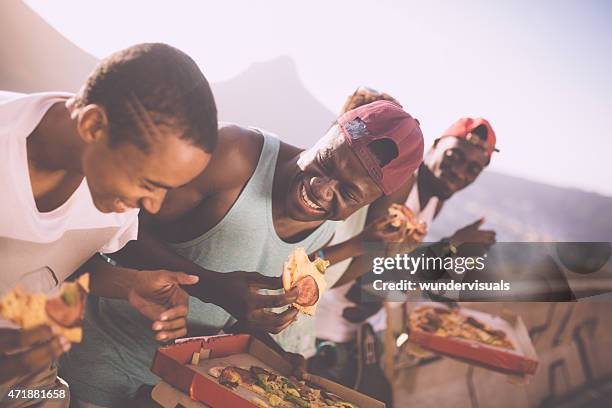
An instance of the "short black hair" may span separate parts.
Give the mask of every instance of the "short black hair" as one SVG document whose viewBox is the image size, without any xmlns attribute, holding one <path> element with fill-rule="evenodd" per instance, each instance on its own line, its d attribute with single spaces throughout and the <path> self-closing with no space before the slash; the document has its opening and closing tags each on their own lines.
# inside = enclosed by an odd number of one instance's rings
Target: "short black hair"
<svg viewBox="0 0 612 408">
<path fill-rule="evenodd" d="M 213 94 L 208 82 L 192 58 L 183 52 L 169 45 L 160 43 L 145 43 L 133 46 L 115 53 L 99 63 L 75 98 L 75 107 L 83 107 L 90 104 L 97 104 L 105 109 L 109 125 L 109 143 L 112 148 L 123 143 L 132 143 L 147 152 L 151 138 L 168 130 L 176 133 L 181 138 L 210 153 L 214 150 L 218 136 L 217 110 Z"/>
</svg>

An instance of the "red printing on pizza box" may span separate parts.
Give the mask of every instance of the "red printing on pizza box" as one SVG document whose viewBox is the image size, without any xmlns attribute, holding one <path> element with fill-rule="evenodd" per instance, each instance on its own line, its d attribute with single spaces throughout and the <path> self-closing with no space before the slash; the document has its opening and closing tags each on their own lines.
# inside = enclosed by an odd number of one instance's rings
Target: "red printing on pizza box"
<svg viewBox="0 0 612 408">
<path fill-rule="evenodd" d="M 291 371 L 291 365 L 275 352 L 259 340 L 248 334 L 239 334 L 183 339 L 172 345 L 159 348 L 156 353 L 150 370 L 169 384 L 187 394 L 194 400 L 200 401 L 210 407 L 257 408 L 258 406 L 248 398 L 249 391 L 239 389 L 233 390 L 222 385 L 207 372 L 212 367 L 222 365 L 256 365 L 273 370 L 287 377 Z M 318 376 L 308 375 L 308 381 L 362 408 L 384 408 L 385 404 L 356 391 Z M 193 355 L 197 352 L 203 355 L 203 360 L 197 365 L 191 364 Z"/>
</svg>

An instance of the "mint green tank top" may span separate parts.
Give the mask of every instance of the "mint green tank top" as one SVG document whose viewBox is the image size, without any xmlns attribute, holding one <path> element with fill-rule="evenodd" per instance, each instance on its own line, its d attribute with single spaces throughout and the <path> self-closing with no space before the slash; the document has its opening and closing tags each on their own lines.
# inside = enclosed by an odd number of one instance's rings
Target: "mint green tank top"
<svg viewBox="0 0 612 408">
<path fill-rule="evenodd" d="M 275 231 L 272 218 L 272 188 L 275 169 L 281 141 L 276 136 L 260 131 L 264 136 L 264 143 L 256 169 L 240 195 L 229 211 L 220 222 L 201 236 L 186 242 L 170 244 L 179 254 L 207 269 L 220 272 L 243 271 L 255 271 L 267 276 L 281 276 L 284 261 L 295 247 L 304 247 L 308 253 L 315 252 L 329 241 L 333 234 L 336 222 L 326 221 L 302 241 L 290 244 L 283 241 Z M 135 393 L 141 384 L 156 384 L 160 380 L 149 371 L 157 345 L 150 327 L 152 323 L 132 308 L 127 301 L 106 298 L 90 297 L 86 311 L 83 342 L 75 346 L 61 359 L 60 376 L 70 383 L 73 395 L 80 400 L 106 406 L 119 406 Z M 189 336 L 217 334 L 236 320 L 220 307 L 191 297 L 188 318 Z M 274 337 L 285 350 L 309 355 L 313 353 L 314 319 L 301 313 L 297 321 Z"/>
</svg>

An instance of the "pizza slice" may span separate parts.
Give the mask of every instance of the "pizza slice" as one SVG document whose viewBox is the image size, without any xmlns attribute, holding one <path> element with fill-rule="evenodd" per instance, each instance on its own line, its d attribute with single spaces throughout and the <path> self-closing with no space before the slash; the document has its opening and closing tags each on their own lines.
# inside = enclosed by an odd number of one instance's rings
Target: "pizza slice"
<svg viewBox="0 0 612 408">
<path fill-rule="evenodd" d="M 57 332 L 67 338 L 70 342 L 77 343 L 82 340 L 82 325 L 86 298 L 89 285 L 89 277 L 86 273 L 75 282 L 66 282 L 62 284 L 60 294 L 49 298 L 43 294 L 34 294 L 26 292 L 20 287 L 15 288 L 3 296 L 0 300 L 0 317 L 10 321 L 23 328 L 28 329 L 43 324 L 49 325 Z"/>
<path fill-rule="evenodd" d="M 323 274 L 325 270 L 329 265 L 328 261 L 318 258 L 312 263 L 303 248 L 296 248 L 289 256 L 289 260 L 285 262 L 282 277 L 283 288 L 288 291 L 295 287 L 298 287 L 299 293 L 297 300 L 292 306 L 304 313 L 310 315 L 314 315 L 318 303 L 327 285 Z"/>
<path fill-rule="evenodd" d="M 405 206 L 400 204 L 393 204 L 388 208 L 388 213 L 391 218 L 390 225 L 395 228 L 399 228 L 404 219 L 406 222 L 406 229 L 409 235 L 411 235 L 415 241 L 421 241 L 427 233 L 427 226 L 416 217 L 412 211 L 412 210 Z"/>
</svg>

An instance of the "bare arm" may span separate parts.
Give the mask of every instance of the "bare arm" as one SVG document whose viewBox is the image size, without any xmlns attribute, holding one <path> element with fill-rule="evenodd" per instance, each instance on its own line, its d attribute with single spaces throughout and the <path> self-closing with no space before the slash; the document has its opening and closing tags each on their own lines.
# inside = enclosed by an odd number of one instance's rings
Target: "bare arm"
<svg viewBox="0 0 612 408">
<path fill-rule="evenodd" d="M 333 265 L 349 258 L 361 255 L 363 251 L 362 245 L 360 241 L 356 236 L 350 239 L 340 243 L 328 246 L 329 242 L 320 250 L 323 251 L 323 258 L 328 261 Z M 318 251 L 310 255 L 310 259 L 313 260 L 320 256 Z"/>
<path fill-rule="evenodd" d="M 414 176 L 401 188 L 392 194 L 380 198 L 370 205 L 366 221 L 366 226 L 388 215 L 388 210 L 391 205 L 395 203 L 402 204 L 407 200 L 409 193 L 416 181 Z M 365 253 L 362 248 L 362 252 L 358 256 L 354 257 L 347 269 L 333 287 L 337 287 L 352 281 L 356 279 L 370 271 L 372 266 L 373 257 L 377 255 L 373 253 Z"/>
<path fill-rule="evenodd" d="M 139 240 L 130 242 L 120 253 L 113 254 L 113 258 L 127 266 L 135 266 L 156 269 L 162 268 L 168 270 L 197 276 L 200 280 L 197 284 L 183 287 L 189 294 L 205 302 L 215 304 L 223 308 L 237 319 L 243 321 L 253 329 L 257 329 L 277 334 L 291 324 L 297 313 L 296 309 L 289 309 L 279 314 L 270 312 L 264 309 L 280 307 L 293 303 L 297 298 L 297 292 L 292 291 L 276 295 L 264 295 L 257 292 L 261 289 L 282 289 L 282 282 L 280 277 L 272 277 L 264 276 L 256 272 L 247 272 L 241 271 L 222 273 L 206 269 L 179 255 L 147 228 L 144 224 L 139 232 Z"/>
<path fill-rule="evenodd" d="M 126 299 L 137 310 L 152 321 L 152 328 L 158 341 L 165 341 L 186 335 L 186 318 L 188 311 L 188 295 L 181 287 L 181 285 L 192 285 L 198 281 L 197 276 L 192 276 L 182 273 L 169 272 L 164 270 L 139 270 L 114 266 L 107 262 L 97 254 L 84 264 L 78 271 L 90 272 L 90 289 L 92 294 L 104 297 Z"/>
<path fill-rule="evenodd" d="M 95 255 L 83 265 L 80 267 L 78 272 L 90 272 L 90 290 L 93 295 L 104 297 L 113 298 L 127 299 L 129 290 L 137 282 L 140 271 L 132 269 L 114 266 L 107 262 L 100 255 Z"/>
</svg>

